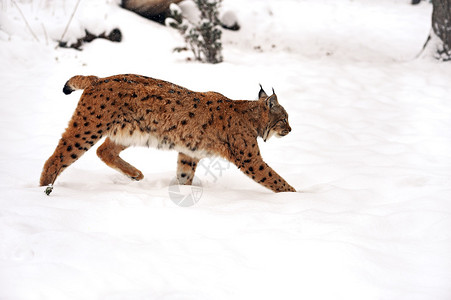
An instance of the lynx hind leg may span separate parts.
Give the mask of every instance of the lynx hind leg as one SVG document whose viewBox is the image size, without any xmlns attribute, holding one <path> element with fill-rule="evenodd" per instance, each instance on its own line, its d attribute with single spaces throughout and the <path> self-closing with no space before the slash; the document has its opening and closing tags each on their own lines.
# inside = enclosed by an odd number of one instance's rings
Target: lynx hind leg
<svg viewBox="0 0 451 300">
<path fill-rule="evenodd" d="M 126 146 L 120 145 L 113 142 L 110 138 L 106 138 L 105 142 L 97 149 L 97 154 L 102 161 L 110 167 L 122 173 L 132 179 L 138 181 L 144 178 L 142 172 L 119 157 L 120 152 L 121 152 L 127 148 Z"/>
<path fill-rule="evenodd" d="M 189 156 L 179 152 L 178 156 L 177 175 L 177 179 L 180 185 L 191 185 L 194 178 L 195 171 L 198 163 L 199 161 L 200 160 Z"/>
<path fill-rule="evenodd" d="M 43 186 L 53 185 L 56 179 L 61 173 L 65 169 L 68 167 L 93 146 L 97 141 L 101 139 L 102 135 L 98 133 L 92 133 L 88 128 L 84 128 L 75 121 L 71 120 L 69 126 L 63 134 L 54 152 L 46 162 L 43 168 L 40 179 L 40 185 Z M 49 194 L 51 190 L 47 192 L 45 193 Z M 97 130 L 102 131 L 98 127 Z"/>
</svg>

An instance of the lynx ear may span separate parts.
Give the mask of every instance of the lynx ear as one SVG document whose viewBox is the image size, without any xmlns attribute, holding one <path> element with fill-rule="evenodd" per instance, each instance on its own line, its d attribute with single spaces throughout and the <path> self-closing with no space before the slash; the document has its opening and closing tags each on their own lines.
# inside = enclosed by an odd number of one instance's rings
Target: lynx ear
<svg viewBox="0 0 451 300">
<path fill-rule="evenodd" d="M 258 94 L 259 101 L 260 100 L 265 100 L 268 96 L 263 89 L 261 83 L 260 86 L 260 90 Z"/>
<path fill-rule="evenodd" d="M 272 94 L 269 98 L 267 98 L 266 102 L 267 106 L 271 109 L 273 107 L 278 104 L 278 100 L 276 95 L 273 92 L 273 96 Z"/>
</svg>

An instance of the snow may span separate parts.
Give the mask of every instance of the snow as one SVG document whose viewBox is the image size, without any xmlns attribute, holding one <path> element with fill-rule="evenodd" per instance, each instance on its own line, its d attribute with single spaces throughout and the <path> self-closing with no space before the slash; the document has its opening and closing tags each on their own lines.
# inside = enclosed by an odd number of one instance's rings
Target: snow
<svg viewBox="0 0 451 300">
<path fill-rule="evenodd" d="M 119 26 L 123 34 L 123 43 L 114 43 L 99 39 L 83 46 L 83 51 L 55 48 L 77 1 L 16 1 L 40 42 L 34 41 L 12 1 L 0 3 L 0 84 L 2 107 L 0 111 L 0 187 L 0 299 L 410 299 L 451 299 L 451 138 L 450 65 L 418 55 L 430 31 L 431 6 L 425 1 L 413 7 L 408 1 L 330 0 L 241 1 L 223 0 L 222 9 L 234 12 L 242 28 L 237 32 L 223 31 L 224 63 L 211 65 L 186 60 L 192 53 L 172 53 L 173 48 L 184 44 L 177 31 L 154 23 L 118 7 L 118 1 L 94 0 L 81 2 L 65 38 L 79 39 L 85 28 L 97 34 Z M 250 180 L 235 167 L 222 161 L 205 161 L 195 174 L 202 185 L 198 203 L 189 207 L 177 206 L 171 199 L 171 182 L 175 175 L 177 153 L 143 148 L 126 149 L 122 157 L 140 169 L 146 178 L 135 183 L 103 164 L 92 149 L 60 176 L 50 197 L 37 185 L 42 167 L 52 152 L 75 107 L 80 93 L 65 96 L 61 91 L 66 80 L 76 74 L 110 75 L 122 73 L 136 73 L 167 80 L 194 90 L 220 92 L 233 99 L 256 99 L 261 83 L 268 93 L 274 87 L 280 102 L 288 112 L 292 132 L 284 138 L 259 142 L 263 158 L 299 192 L 275 194 Z M 181 187 L 181 193 L 190 193 L 190 187 Z"/>
<path fill-rule="evenodd" d="M 177 4 L 173 3 L 171 3 L 169 7 L 170 11 L 175 13 L 182 14 L 182 10 L 181 9 Z"/>
</svg>

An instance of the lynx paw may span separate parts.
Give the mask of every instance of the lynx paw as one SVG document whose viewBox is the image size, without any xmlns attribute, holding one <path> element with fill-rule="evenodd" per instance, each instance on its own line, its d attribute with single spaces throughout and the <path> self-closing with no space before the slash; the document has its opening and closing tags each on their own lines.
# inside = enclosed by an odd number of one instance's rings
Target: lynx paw
<svg viewBox="0 0 451 300">
<path fill-rule="evenodd" d="M 144 175 L 140 172 L 138 172 L 138 173 L 132 176 L 129 176 L 132 180 L 139 181 L 143 179 L 144 177 Z"/>
</svg>

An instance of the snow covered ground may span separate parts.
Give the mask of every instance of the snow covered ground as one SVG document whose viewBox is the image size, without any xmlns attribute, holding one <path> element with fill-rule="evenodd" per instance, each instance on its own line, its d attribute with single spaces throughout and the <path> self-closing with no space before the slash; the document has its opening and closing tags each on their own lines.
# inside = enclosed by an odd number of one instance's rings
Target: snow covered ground
<svg viewBox="0 0 451 300">
<path fill-rule="evenodd" d="M 119 26 L 124 36 L 121 44 L 99 39 L 85 45 L 83 51 L 55 48 L 55 40 L 60 38 L 77 1 L 16 0 L 38 40 L 31 36 L 14 2 L 7 0 L 0 3 L 0 259 L 0 299 L 392 299 L 451 300 L 451 64 L 415 58 L 429 33 L 431 8 L 427 2 L 412 7 L 407 0 L 296 0 L 272 1 L 250 0 L 223 0 L 223 11 L 234 11 L 243 29 L 223 34 L 225 63 L 210 65 L 186 61 L 190 53 L 173 54 L 171 49 L 184 44 L 176 32 L 118 8 L 116 0 L 82 0 L 65 38 L 75 40 L 85 28 L 97 34 Z M 276 194 L 259 186 L 226 162 L 205 160 L 196 173 L 202 186 L 198 204 L 182 208 L 171 201 L 169 184 L 175 175 L 176 153 L 140 148 L 127 149 L 122 156 L 143 171 L 145 179 L 134 183 L 103 164 L 92 149 L 60 176 L 49 198 L 37 184 L 44 161 L 50 156 L 76 105 L 80 92 L 66 97 L 61 91 L 66 80 L 76 74 L 112 75 L 121 73 L 136 73 L 164 79 L 198 91 L 216 90 L 233 99 L 256 99 L 260 82 L 269 91 L 273 86 L 289 115 L 292 132 L 285 138 L 259 142 L 264 159 L 299 192 Z M 189 10 L 190 3 L 181 6 Z"/>
</svg>

